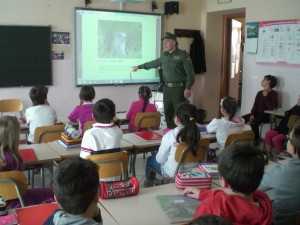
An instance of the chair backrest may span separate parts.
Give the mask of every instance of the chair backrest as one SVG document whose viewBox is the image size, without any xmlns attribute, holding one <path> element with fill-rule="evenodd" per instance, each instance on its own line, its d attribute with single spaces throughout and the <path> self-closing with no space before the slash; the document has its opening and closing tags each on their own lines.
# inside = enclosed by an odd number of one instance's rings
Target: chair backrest
<svg viewBox="0 0 300 225">
<path fill-rule="evenodd" d="M 290 115 L 287 125 L 287 126 L 289 129 L 290 131 L 296 121 L 299 120 L 300 120 L 300 116 L 298 115 L 293 114 L 291 115 Z"/>
<path fill-rule="evenodd" d="M 90 155 L 85 159 L 89 159 L 93 161 L 97 164 L 99 165 L 99 177 L 102 178 L 107 178 L 116 176 L 120 176 L 124 179 L 128 179 L 128 154 L 125 152 L 116 152 L 112 153 L 107 153 L 94 155 Z"/>
<path fill-rule="evenodd" d="M 25 203 L 23 197 L 26 193 L 27 189 L 26 179 L 24 173 L 21 171 L 9 171 L 7 172 L 0 172 L 0 191 L 1 197 L 2 195 L 5 200 L 19 199 L 22 206 L 23 207 L 25 207 Z"/>
<path fill-rule="evenodd" d="M 198 143 L 198 147 L 197 156 L 194 156 L 190 150 L 188 148 L 186 143 L 184 142 L 178 144 L 175 155 L 175 159 L 178 164 L 176 169 L 175 174 L 178 172 L 180 167 L 182 163 L 186 163 L 203 161 L 206 162 L 207 158 L 207 154 L 210 142 L 208 138 L 202 138 Z"/>
<path fill-rule="evenodd" d="M 11 112 L 18 112 L 22 117 L 23 104 L 21 100 L 19 99 L 2 99 L 4 100 L 0 100 L 0 112 L 2 116 L 2 113 Z"/>
<path fill-rule="evenodd" d="M 228 136 L 225 143 L 225 148 L 230 145 L 232 144 L 241 143 L 249 143 L 253 144 L 255 137 L 255 133 L 252 131 L 247 131 L 243 132 L 235 133 L 228 135 Z"/>
<path fill-rule="evenodd" d="M 90 120 L 92 121 L 86 121 L 84 124 L 84 129 L 83 127 L 84 132 L 89 129 L 90 129 L 91 126 L 95 123 L 97 122 L 94 120 Z"/>
<path fill-rule="evenodd" d="M 52 141 L 59 140 L 61 136 L 61 134 L 64 130 L 65 125 L 63 124 L 56 124 L 58 125 L 45 126 L 37 127 L 34 134 L 34 143 L 47 143 Z"/>
<path fill-rule="evenodd" d="M 160 126 L 161 114 L 160 112 L 139 112 L 141 113 L 137 113 L 135 119 L 134 124 L 136 127 L 138 132 L 139 131 L 141 127 L 142 128 L 158 127 Z"/>
</svg>

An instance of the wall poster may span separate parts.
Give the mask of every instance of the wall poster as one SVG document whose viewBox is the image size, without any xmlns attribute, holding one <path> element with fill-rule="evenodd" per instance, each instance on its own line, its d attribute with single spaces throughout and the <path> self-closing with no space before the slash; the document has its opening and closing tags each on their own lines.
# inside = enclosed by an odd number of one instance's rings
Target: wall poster
<svg viewBox="0 0 300 225">
<path fill-rule="evenodd" d="M 265 63 L 288 64 L 293 64 L 300 65 L 300 19 L 298 20 L 285 20 L 262 22 L 259 23 L 259 28 L 257 60 L 258 63 Z"/>
</svg>

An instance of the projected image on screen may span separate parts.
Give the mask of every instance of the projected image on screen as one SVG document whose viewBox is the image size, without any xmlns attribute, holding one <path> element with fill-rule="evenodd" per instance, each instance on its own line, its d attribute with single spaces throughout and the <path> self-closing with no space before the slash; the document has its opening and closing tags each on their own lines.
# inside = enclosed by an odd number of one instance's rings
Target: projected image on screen
<svg viewBox="0 0 300 225">
<path fill-rule="evenodd" d="M 136 22 L 127 22 L 105 21 L 99 21 L 98 30 L 98 57 L 101 58 L 142 58 L 142 23 Z"/>
<path fill-rule="evenodd" d="M 151 83 L 158 83 L 159 79 L 158 70 L 154 69 L 148 70 L 139 70 L 133 73 L 131 67 L 137 65 L 153 60 L 160 57 L 161 49 L 161 15 L 153 14 L 146 14 L 118 11 L 113 11 L 75 8 L 74 53 L 74 69 L 76 85 L 79 86 L 87 84 L 98 85 L 109 85 Z"/>
</svg>

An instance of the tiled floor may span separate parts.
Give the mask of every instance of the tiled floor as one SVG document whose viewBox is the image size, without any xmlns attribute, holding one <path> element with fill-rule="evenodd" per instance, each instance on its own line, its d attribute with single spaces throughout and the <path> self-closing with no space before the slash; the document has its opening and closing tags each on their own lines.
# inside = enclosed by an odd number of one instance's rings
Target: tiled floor
<svg viewBox="0 0 300 225">
<path fill-rule="evenodd" d="M 148 155 L 149 156 L 150 156 L 149 152 L 147 156 L 146 154 L 146 159 L 143 159 L 143 154 L 139 154 L 137 157 L 136 162 L 136 176 L 139 181 L 141 189 L 143 186 L 145 175 L 145 167 Z M 41 173 L 37 173 L 39 174 L 34 174 L 34 188 L 38 188 L 43 186 L 42 185 Z M 50 179 L 50 174 L 48 169 L 46 169 L 44 170 L 45 182 L 45 187 L 49 187 L 51 186 Z M 24 173 L 27 178 L 28 178 L 28 173 L 26 170 Z M 129 173 L 129 177 L 131 177 L 133 173 Z M 54 168 L 54 174 L 55 172 L 55 166 Z M 31 188 L 31 185 L 28 187 Z"/>
</svg>

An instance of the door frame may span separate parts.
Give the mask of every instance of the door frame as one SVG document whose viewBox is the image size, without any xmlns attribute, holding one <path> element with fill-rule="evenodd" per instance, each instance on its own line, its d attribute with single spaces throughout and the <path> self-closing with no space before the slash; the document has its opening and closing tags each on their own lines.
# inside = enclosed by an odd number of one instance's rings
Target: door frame
<svg viewBox="0 0 300 225">
<path fill-rule="evenodd" d="M 224 14 L 223 17 L 223 21 L 222 42 L 222 54 L 221 73 L 221 77 L 220 82 L 221 80 L 220 93 L 220 99 L 228 95 L 229 93 L 229 89 L 230 69 L 230 60 L 231 42 L 231 38 L 232 22 L 231 24 L 232 19 L 243 18 L 245 18 L 245 11 L 240 13 Z"/>
</svg>

